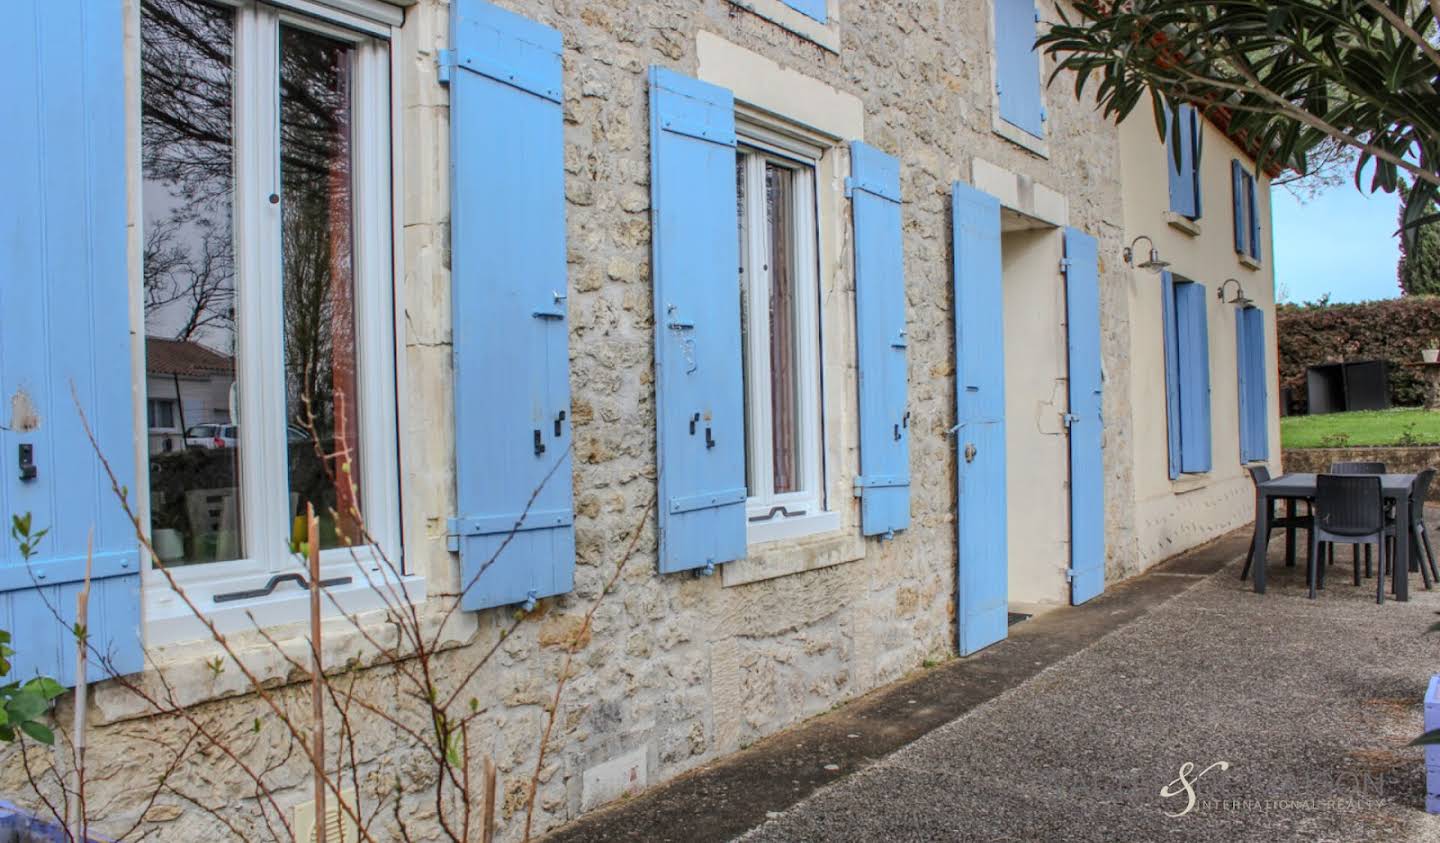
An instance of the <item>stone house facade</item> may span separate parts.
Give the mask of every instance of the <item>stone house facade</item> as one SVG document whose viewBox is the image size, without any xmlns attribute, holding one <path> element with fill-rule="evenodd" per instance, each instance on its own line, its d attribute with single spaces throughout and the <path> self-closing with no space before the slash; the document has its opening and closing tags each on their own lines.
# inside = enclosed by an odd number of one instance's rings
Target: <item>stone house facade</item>
<svg viewBox="0 0 1440 843">
<path fill-rule="evenodd" d="M 1248 161 L 1213 125 L 1192 177 L 1211 204 L 1202 223 L 1176 221 L 1165 194 L 1167 151 L 1141 113 L 1117 129 L 1027 49 L 1036 24 L 1057 14 L 1053 4 L 765 0 L 409 0 L 119 0 L 34 3 L 0 44 L 0 65 L 22 80 L 7 111 L 37 115 L 11 151 L 40 176 L 1 206 L 14 243 L 87 242 L 86 261 L 41 245 L 0 258 L 5 457 L 28 445 L 36 476 L 7 469 L 0 507 L 53 527 L 38 561 L 4 550 L 0 628 L 16 630 L 17 671 L 77 680 L 66 627 L 91 526 L 101 562 L 91 625 L 107 659 L 90 667 L 90 759 L 96 829 L 150 828 L 162 840 L 265 833 L 264 810 L 242 797 L 210 814 L 172 792 L 151 803 L 128 783 L 160 776 L 187 719 L 154 711 L 156 697 L 190 707 L 272 776 L 286 815 L 311 799 L 306 763 L 287 754 L 252 677 L 286 706 L 304 706 L 309 594 L 284 578 L 300 571 L 305 503 L 319 510 L 327 663 L 353 663 L 356 694 L 395 713 L 414 708 L 390 664 L 371 664 L 395 588 L 439 641 L 438 672 L 462 678 L 492 649 L 497 654 L 457 692 L 476 701 L 475 745 L 498 765 L 501 838 L 520 838 L 526 792 L 566 651 L 597 604 L 558 711 L 536 797 L 539 831 L 739 749 L 938 659 L 971 653 L 1004 636 L 1008 616 L 1065 607 L 1244 522 L 1249 508 L 1239 440 L 1241 348 L 1214 289 L 1235 274 L 1263 315 L 1262 400 L 1274 382 L 1273 271 L 1267 260 L 1238 261 L 1229 232 L 1231 158 Z M 145 337 L 198 321 L 200 342 L 236 352 L 236 446 L 179 475 L 145 441 Z M 1121 257 L 1140 234 L 1209 291 L 1212 468 L 1168 476 L 1171 331 L 1156 275 Z M 436 822 L 420 749 L 375 724 L 355 739 L 362 799 L 398 799 L 417 827 Z M 141 550 L 74 416 L 68 380 L 149 537 L 182 558 L 167 578 Z M 233 765 L 199 755 L 178 767 L 179 789 L 215 799 L 250 786 Z M 85 34 L 73 74 L 44 60 L 63 30 Z M 3 766 L 3 793 L 25 790 L 12 747 Z M 1279 442 L 1274 397 L 1258 414 L 1265 442 Z M 85 128 L 71 144 L 44 144 L 69 124 Z M 389 815 L 375 818 L 374 839 L 398 838 Z M 94 328 L 85 339 L 62 329 L 78 315 Z M 347 459 L 311 457 L 311 439 Z M 1268 202 L 1252 213 L 1268 233 Z"/>
</svg>

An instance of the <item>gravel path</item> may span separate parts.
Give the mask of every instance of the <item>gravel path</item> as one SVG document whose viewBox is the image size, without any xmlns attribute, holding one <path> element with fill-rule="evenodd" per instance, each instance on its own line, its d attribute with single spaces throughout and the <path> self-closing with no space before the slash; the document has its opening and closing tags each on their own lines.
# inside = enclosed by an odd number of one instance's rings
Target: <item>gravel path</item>
<svg viewBox="0 0 1440 843">
<path fill-rule="evenodd" d="M 1412 602 L 1375 605 L 1372 579 L 1359 588 L 1352 586 L 1348 549 L 1342 549 L 1318 601 L 1305 597 L 1304 570 L 1272 561 L 1269 593 L 1261 598 L 1238 580 L 1238 560 L 1147 615 L 905 748 L 821 790 L 742 837 L 750 841 L 918 840 L 1065 841 L 1236 840 L 1440 841 L 1440 818 L 1425 814 L 1422 753 L 1404 745 L 1422 730 L 1422 699 L 1429 675 L 1440 670 L 1440 636 L 1422 634 L 1440 609 L 1440 589 L 1426 592 L 1412 573 Z M 1187 762 L 1196 803 L 1183 817 L 1189 794 L 1175 781 Z M 1271 550 L 1277 559 L 1283 543 L 1277 534 Z M 1161 797 L 1168 784 L 1177 795 Z"/>
</svg>

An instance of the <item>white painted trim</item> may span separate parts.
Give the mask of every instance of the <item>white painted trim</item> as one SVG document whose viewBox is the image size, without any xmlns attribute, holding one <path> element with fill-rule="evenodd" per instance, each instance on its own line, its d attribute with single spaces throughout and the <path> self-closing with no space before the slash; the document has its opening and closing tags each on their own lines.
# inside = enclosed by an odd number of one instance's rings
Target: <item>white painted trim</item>
<svg viewBox="0 0 1440 843">
<path fill-rule="evenodd" d="M 831 52 L 839 53 L 841 44 L 838 14 L 841 5 L 840 0 L 827 0 L 826 22 L 821 22 L 799 11 L 779 0 L 728 0 L 731 4 L 772 22 L 790 32 L 813 42 Z"/>
<path fill-rule="evenodd" d="M 777 115 L 786 123 L 808 128 L 832 140 L 862 140 L 864 136 L 864 107 L 860 99 L 733 43 L 711 32 L 701 31 L 696 34 L 697 76 L 702 80 L 732 90 L 737 103 L 752 107 L 747 113 Z"/>
<path fill-rule="evenodd" d="M 377 0 L 264 0 L 266 4 L 286 9 L 311 17 L 328 20 L 346 28 L 359 31 L 376 37 L 389 39 L 391 28 L 403 24 L 404 12 L 390 3 Z"/>
<path fill-rule="evenodd" d="M 751 545 L 829 533 L 836 533 L 842 529 L 840 514 L 835 511 L 820 511 L 793 518 L 782 518 L 765 522 L 753 522 L 747 524 L 747 542 Z"/>
</svg>

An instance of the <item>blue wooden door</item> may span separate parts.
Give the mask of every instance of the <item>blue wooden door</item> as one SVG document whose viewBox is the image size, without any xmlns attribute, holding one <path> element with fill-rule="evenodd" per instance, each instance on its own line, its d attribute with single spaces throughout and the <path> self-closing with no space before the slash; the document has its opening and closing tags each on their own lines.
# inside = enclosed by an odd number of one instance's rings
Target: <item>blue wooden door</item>
<svg viewBox="0 0 1440 843">
<path fill-rule="evenodd" d="M 1101 362 L 1098 258 L 1097 239 L 1076 229 L 1065 230 L 1066 295 L 1068 332 L 1069 430 L 1070 494 L 1070 578 L 1072 603 L 1079 605 L 1104 591 L 1105 551 L 1103 443 L 1103 378 Z"/>
<path fill-rule="evenodd" d="M 126 232 L 124 15 L 120 3 L 83 0 L 5 3 L 6 21 L 0 32 L 0 112 L 5 116 L 0 152 L 7 174 L 0 198 L 0 519 L 0 627 L 14 634 L 11 682 L 43 673 L 69 685 L 76 681 L 75 599 L 84 582 L 88 552 L 91 557 L 88 678 L 94 680 L 141 670 L 144 658 L 140 635 L 140 553 L 136 532 L 97 457 L 97 446 L 135 505 L 135 463 Z M 31 515 L 32 531 L 48 531 L 27 561 L 9 536 L 12 515 Z M 34 471 L 23 469 L 20 454 L 29 453 Z M 81 410 L 96 440 L 93 448 L 81 419 Z"/>
<path fill-rule="evenodd" d="M 1008 585 L 1003 321 L 1001 276 L 1000 211 L 998 199 L 958 182 L 953 187 L 952 208 L 953 212 L 957 407 L 957 528 L 958 532 L 957 621 L 960 654 L 967 655 L 1004 638 L 1008 627 Z"/>
</svg>

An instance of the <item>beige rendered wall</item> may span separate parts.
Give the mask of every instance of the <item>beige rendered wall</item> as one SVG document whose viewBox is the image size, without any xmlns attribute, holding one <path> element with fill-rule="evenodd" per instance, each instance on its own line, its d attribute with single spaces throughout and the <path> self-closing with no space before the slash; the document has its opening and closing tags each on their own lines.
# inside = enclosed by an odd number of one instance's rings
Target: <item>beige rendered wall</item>
<svg viewBox="0 0 1440 843">
<path fill-rule="evenodd" d="M 1253 170 L 1253 162 L 1220 130 L 1205 120 L 1201 164 L 1202 215 L 1197 224 L 1181 223 L 1169 211 L 1167 152 L 1154 127 L 1153 113 L 1146 101 L 1120 127 L 1126 243 L 1143 234 L 1151 237 L 1173 273 L 1204 285 L 1207 291 L 1211 394 L 1212 472 L 1169 479 L 1160 274 L 1128 268 L 1132 318 L 1130 337 L 1132 376 L 1129 393 L 1134 421 L 1136 525 L 1140 561 L 1144 567 L 1204 542 L 1253 518 L 1253 487 L 1239 457 L 1238 404 L 1234 307 L 1215 298 L 1217 289 L 1230 277 L 1242 282 L 1245 292 L 1266 315 L 1266 352 L 1271 468 L 1279 469 L 1279 446 L 1273 256 L 1270 220 L 1269 177 L 1261 173 L 1257 185 L 1261 218 L 1262 261 L 1257 266 L 1243 260 L 1234 252 L 1231 160 L 1238 158 Z M 1226 302 L 1233 298 L 1234 283 L 1226 289 Z"/>
</svg>

